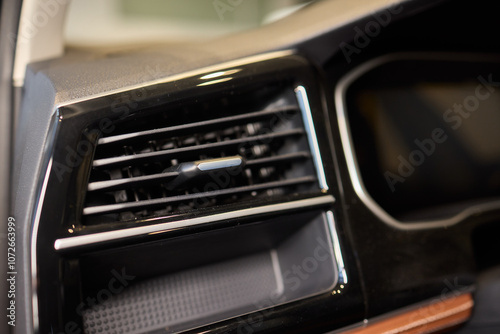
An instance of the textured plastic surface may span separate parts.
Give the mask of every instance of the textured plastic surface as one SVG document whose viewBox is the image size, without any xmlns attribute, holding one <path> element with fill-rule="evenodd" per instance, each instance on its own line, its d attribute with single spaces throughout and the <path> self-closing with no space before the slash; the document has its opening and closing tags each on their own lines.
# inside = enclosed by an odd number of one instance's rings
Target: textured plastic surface
<svg viewBox="0 0 500 334">
<path fill-rule="evenodd" d="M 141 333 L 165 327 L 172 328 L 179 324 L 201 318 L 205 318 L 218 313 L 225 313 L 234 310 L 248 311 L 254 308 L 253 305 L 275 293 L 278 285 L 274 274 L 271 255 L 269 251 L 233 260 L 184 271 L 170 275 L 142 282 L 111 299 L 84 312 L 84 329 L 87 334 L 104 333 Z"/>
<path fill-rule="evenodd" d="M 137 282 L 118 294 L 85 310 L 83 314 L 84 331 L 88 334 L 109 333 L 145 333 L 160 330 L 172 333 L 196 327 L 303 298 L 327 291 L 336 285 L 338 274 L 334 259 L 333 251 L 324 214 L 319 212 L 315 215 L 296 215 L 295 219 L 299 219 L 301 227 L 273 248 L 268 248 L 231 259 L 202 265 L 194 265 L 190 268 L 165 274 Z M 124 264 L 128 273 L 132 272 L 125 259 Z M 216 243 L 213 233 L 207 236 Z M 267 225 L 275 222 L 267 221 L 260 224 Z M 206 256 L 200 250 L 199 257 Z M 194 261 L 187 256 L 185 261 Z M 228 248 L 228 252 L 239 250 Z"/>
</svg>

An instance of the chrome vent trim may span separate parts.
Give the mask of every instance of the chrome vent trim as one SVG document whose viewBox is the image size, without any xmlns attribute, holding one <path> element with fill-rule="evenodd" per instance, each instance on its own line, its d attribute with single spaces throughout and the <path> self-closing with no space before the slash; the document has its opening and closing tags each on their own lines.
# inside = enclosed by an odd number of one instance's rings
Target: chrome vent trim
<svg viewBox="0 0 500 334">
<path fill-rule="evenodd" d="M 167 233 L 184 227 L 188 227 L 237 218 L 248 217 L 261 214 L 282 212 L 300 208 L 304 209 L 324 205 L 330 205 L 335 203 L 335 198 L 329 195 L 319 197 L 277 204 L 258 207 L 217 214 L 209 216 L 182 220 L 151 225 L 91 234 L 58 239 L 54 242 L 54 249 L 58 251 L 106 242 L 115 241 L 131 237 L 144 236 L 152 234 Z M 155 220 L 151 218 L 151 223 Z M 334 233 L 334 228 L 331 233 Z"/>
<path fill-rule="evenodd" d="M 313 154 L 313 160 L 319 180 L 319 184 L 322 190 L 326 192 L 329 188 L 327 184 L 320 152 L 318 144 L 310 107 L 307 96 L 306 89 L 302 86 L 298 86 L 295 90 L 303 118 L 304 126 L 306 130 L 310 147 Z"/>
</svg>

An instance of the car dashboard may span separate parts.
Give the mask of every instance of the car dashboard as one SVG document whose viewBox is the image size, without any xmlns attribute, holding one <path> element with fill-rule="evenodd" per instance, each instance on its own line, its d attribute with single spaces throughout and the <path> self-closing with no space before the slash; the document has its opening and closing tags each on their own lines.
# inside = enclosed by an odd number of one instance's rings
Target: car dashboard
<svg viewBox="0 0 500 334">
<path fill-rule="evenodd" d="M 500 327 L 498 306 L 495 301 L 499 279 L 500 251 L 497 240 L 500 212 L 500 45 L 495 34 L 495 4 L 485 1 L 335 1 L 316 2 L 273 24 L 204 43 L 189 45 L 162 45 L 118 51 L 68 49 L 63 56 L 28 64 L 23 84 L 14 142 L 12 204 L 17 234 L 16 333 L 430 333 L 446 331 L 461 333 L 496 333 Z"/>
</svg>

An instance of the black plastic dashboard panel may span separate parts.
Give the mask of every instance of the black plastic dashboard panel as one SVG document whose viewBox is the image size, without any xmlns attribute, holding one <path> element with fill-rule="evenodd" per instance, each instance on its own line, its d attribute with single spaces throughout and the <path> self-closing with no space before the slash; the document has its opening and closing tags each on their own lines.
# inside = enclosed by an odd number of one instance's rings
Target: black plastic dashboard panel
<svg viewBox="0 0 500 334">
<path fill-rule="evenodd" d="M 475 209 L 458 222 L 446 226 L 441 223 L 429 225 L 425 222 L 389 224 L 360 198 L 358 190 L 352 180 L 347 160 L 353 158 L 341 150 L 337 150 L 340 177 L 343 181 L 344 198 L 345 202 L 344 215 L 355 248 L 366 293 L 367 319 L 382 315 L 397 309 L 426 299 L 441 298 L 468 290 L 474 284 L 476 275 L 486 265 L 498 264 L 498 250 L 489 243 L 484 235 L 492 232 L 491 226 L 496 226 L 500 218 L 500 210 Z M 334 143 L 343 143 L 344 138 L 340 134 L 342 122 L 338 105 L 344 101 L 334 97 L 342 79 L 363 67 L 374 68 L 369 63 L 381 58 L 400 53 L 415 55 L 426 53 L 445 53 L 466 60 L 480 52 L 482 57 L 494 59 L 500 50 L 500 44 L 494 35 L 496 18 L 490 2 L 451 1 L 390 25 L 385 31 L 371 41 L 370 45 L 354 56 L 352 63 L 347 62 L 344 54 L 340 53 L 333 57 L 324 65 L 330 94 L 327 99 L 334 117 L 330 117 Z M 448 24 L 447 18 L 452 11 L 455 15 L 453 19 L 462 24 Z M 353 46 L 354 40 L 345 40 Z M 479 242 L 480 234 L 485 242 Z"/>
<path fill-rule="evenodd" d="M 92 268 L 106 267 L 106 256 L 94 256 L 90 262 L 87 255 L 135 247 L 134 256 L 121 256 L 126 271 L 127 263 L 141 254 L 149 243 L 167 244 L 179 238 L 210 232 L 216 235 L 224 228 L 237 230 L 242 226 L 264 220 L 274 221 L 279 216 L 321 209 L 323 213 L 332 211 L 328 228 L 322 232 L 331 231 L 337 273 L 338 279 L 329 282 L 336 285 L 325 292 L 325 285 L 319 285 L 311 290 L 314 297 L 304 298 L 308 293 L 289 298 L 300 300 L 282 305 L 275 305 L 254 314 L 245 315 L 245 323 L 254 331 L 271 331 L 278 326 L 282 331 L 300 324 L 311 333 L 341 327 L 363 319 L 363 300 L 355 263 L 349 248 L 349 241 L 344 236 L 344 227 L 333 222 L 342 220 L 342 213 L 337 213 L 339 189 L 327 129 L 324 125 L 328 123 L 323 107 L 323 94 L 317 79 L 316 70 L 303 58 L 292 55 L 238 66 L 239 71 L 225 82 L 201 85 L 200 77 L 213 74 L 213 70 L 183 79 L 138 88 L 72 104 L 59 108 L 55 122 L 48 176 L 43 193 L 45 197 L 36 234 L 36 273 L 38 303 L 35 307 L 38 315 L 39 332 L 84 328 L 81 305 L 91 293 L 102 291 L 106 286 L 92 285 L 88 281 L 103 282 L 92 275 L 102 276 Z M 326 183 L 329 187 L 299 194 L 293 193 L 278 197 L 251 200 L 164 216 L 149 217 L 126 222 L 84 225 L 81 218 L 96 143 L 101 136 L 101 131 L 112 132 L 114 124 L 122 119 L 134 120 L 141 111 L 192 103 L 207 96 L 231 96 L 245 90 L 275 85 L 279 83 L 293 89 L 298 87 L 306 91 L 311 117 L 310 121 L 314 128 Z M 264 241 L 251 245 L 250 250 L 242 243 L 219 257 L 214 255 L 217 261 L 271 249 L 279 240 L 271 241 L 276 232 L 262 233 L 261 239 L 271 238 L 267 247 Z M 223 332 L 237 331 L 242 319 L 231 319 L 219 324 L 210 325 L 206 330 L 217 332 L 221 327 Z M 68 247 L 61 247 L 61 240 L 84 238 L 90 241 Z M 298 224 L 305 224 L 298 214 L 280 227 L 285 231 L 293 226 L 294 219 L 299 219 Z M 307 254 L 293 256 L 290 265 L 301 264 Z M 159 254 L 149 253 L 148 261 L 153 266 Z M 187 265 L 193 267 L 208 262 L 197 260 Z M 217 71 L 232 71 L 235 67 L 221 68 Z M 199 256 L 209 258 L 210 252 Z M 183 224 L 178 222 L 196 222 L 193 224 Z M 335 309 L 335 317 L 330 316 Z"/>
<path fill-rule="evenodd" d="M 15 163 L 20 175 L 17 188 L 16 211 L 25 233 L 24 269 L 34 275 L 31 282 L 20 282 L 20 305 L 25 306 L 25 331 L 21 322 L 16 330 L 23 333 L 34 332 L 71 333 L 83 328 L 83 320 L 76 307 L 85 297 L 81 291 L 95 292 L 99 287 L 82 283 L 82 277 L 94 278 L 87 270 L 98 260 L 106 270 L 104 254 L 121 249 L 127 255 L 127 247 L 168 243 L 172 241 L 203 236 L 274 219 L 279 216 L 332 210 L 349 279 L 343 290 L 337 290 L 193 329 L 189 333 L 236 333 L 245 328 L 252 332 L 319 333 L 355 324 L 423 300 L 438 299 L 470 290 L 478 269 L 498 264 L 498 247 L 494 246 L 500 215 L 498 211 L 478 212 L 455 225 L 411 228 L 400 228 L 386 224 L 361 201 L 351 182 L 340 134 L 333 94 L 341 78 L 357 66 L 392 52 L 444 51 L 449 52 L 500 52 L 499 40 L 496 35 L 498 18 L 495 1 L 460 1 L 404 1 L 403 11 L 348 62 L 338 45 L 345 42 L 354 45 L 357 29 L 375 20 L 373 14 L 354 1 L 326 1 L 310 7 L 313 15 L 294 16 L 270 30 L 263 29 L 252 35 L 236 35 L 200 49 L 178 49 L 168 46 L 136 53 L 91 54 L 74 52 L 62 58 L 30 65 L 22 117 L 32 123 L 23 122 L 17 147 L 22 149 L 26 161 Z M 298 198 L 276 213 L 277 203 L 253 203 L 251 207 L 261 212 L 241 217 L 235 216 L 213 221 L 167 229 L 170 222 L 189 221 L 198 218 L 192 213 L 124 224 L 119 228 L 115 225 L 84 227 L 79 217 L 84 201 L 92 154 L 78 156 L 78 145 L 84 131 L 99 125 L 99 120 L 107 116 L 120 118 L 108 107 L 115 102 L 123 113 L 133 113 L 144 107 L 158 106 L 171 100 L 189 99 L 193 93 L 235 90 L 234 82 L 259 85 L 277 79 L 306 87 L 329 187 L 327 193 Z M 209 74 L 214 70 L 185 75 L 179 73 L 230 59 L 293 46 L 316 62 L 321 69 L 316 71 L 302 58 L 294 56 L 239 66 L 245 69 L 235 80 L 218 85 L 196 88 L 198 77 Z M 116 232 L 121 238 L 112 237 L 92 246 L 86 243 L 67 248 L 57 248 L 56 240 Z M 47 138 L 46 123 L 52 113 L 52 104 L 73 99 L 84 99 L 65 106 L 54 114 L 52 129 Z M 42 180 L 43 206 L 33 213 L 34 221 L 29 218 L 38 194 L 33 183 Z M 131 227 L 147 227 L 157 223 L 158 228 L 147 233 L 123 235 Z M 246 203 L 231 205 L 230 209 L 239 212 L 248 209 Z M 121 87 L 156 79 L 154 84 L 125 88 Z M 89 100 L 87 96 L 115 89 L 117 90 Z M 163 82 L 157 78 L 175 75 L 175 81 Z M 201 218 L 210 217 L 215 210 L 200 212 Z M 307 210 L 295 204 L 308 201 Z M 152 63 L 155 71 L 142 74 Z M 67 157 L 73 166 L 65 170 Z M 317 82 L 317 77 L 326 77 L 325 82 Z M 34 320 L 28 310 L 33 306 Z M 253 250 L 247 249 L 242 253 L 253 254 Z M 233 65 L 216 69 L 234 69 Z M 56 169 L 54 162 L 64 163 Z M 58 141 L 63 135 L 68 141 Z M 320 17 L 320 26 L 314 24 Z"/>
</svg>

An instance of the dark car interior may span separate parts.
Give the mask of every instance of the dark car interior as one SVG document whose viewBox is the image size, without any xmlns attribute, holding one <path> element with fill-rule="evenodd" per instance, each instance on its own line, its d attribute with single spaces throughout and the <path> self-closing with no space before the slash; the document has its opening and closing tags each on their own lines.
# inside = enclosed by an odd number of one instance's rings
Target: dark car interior
<svg viewBox="0 0 500 334">
<path fill-rule="evenodd" d="M 251 27 L 208 38 L 197 31 L 198 40 L 133 42 L 117 47 L 104 44 L 90 47 L 62 41 L 66 12 L 73 4 L 66 0 L 1 2 L 0 17 L 2 161 L 0 176 L 3 219 L 1 265 L 4 271 L 1 301 L 7 310 L 0 332 L 25 334 L 122 333 L 423 333 L 500 334 L 500 46 L 497 3 L 486 0 L 395 1 L 367 0 L 272 1 L 290 12 Z M 221 23 L 237 24 L 237 16 L 255 4 L 261 11 L 270 3 L 218 0 L 201 5 Z M 126 0 L 122 8 L 135 8 Z M 89 35 L 98 35 L 89 24 Z"/>
</svg>

